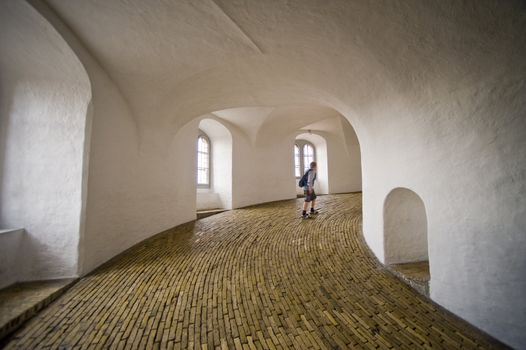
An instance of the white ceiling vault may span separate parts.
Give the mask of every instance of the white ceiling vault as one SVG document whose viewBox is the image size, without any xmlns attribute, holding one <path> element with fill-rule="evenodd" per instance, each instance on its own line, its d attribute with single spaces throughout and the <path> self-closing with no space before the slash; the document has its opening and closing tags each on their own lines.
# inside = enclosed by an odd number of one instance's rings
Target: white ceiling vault
<svg viewBox="0 0 526 350">
<path fill-rule="evenodd" d="M 153 6 L 148 1 L 48 0 L 48 4 L 72 30 L 108 73 L 142 123 L 161 118 L 192 118 L 200 114 L 229 107 L 294 104 L 299 103 L 320 103 L 320 91 L 306 92 L 314 84 L 342 73 L 337 69 L 339 61 L 347 67 L 350 59 L 356 70 L 347 74 L 352 75 L 355 87 L 366 81 L 371 85 L 381 70 L 379 66 L 371 69 L 376 59 L 365 46 L 375 43 L 363 40 L 379 22 L 369 23 L 363 16 L 370 4 L 350 5 L 344 1 L 337 1 L 327 4 L 311 1 L 279 3 L 251 1 L 162 1 Z M 378 17 L 389 14 L 381 9 L 373 9 Z M 384 40 L 375 33 L 375 42 Z M 389 84 L 384 80 L 380 86 L 385 88 Z"/>
<path fill-rule="evenodd" d="M 138 115 L 148 114 L 151 118 L 151 108 L 159 103 L 159 99 L 178 83 L 196 73 L 240 57 L 260 54 L 259 50 L 235 23 L 212 1 L 162 1 L 153 6 L 147 1 L 72 1 L 52 0 L 47 2 L 76 34 L 92 54 L 107 71 Z"/>
<path fill-rule="evenodd" d="M 248 107 L 234 108 L 212 112 L 215 116 L 225 120 L 235 125 L 246 135 L 253 145 L 264 145 L 266 140 L 279 139 L 283 139 L 289 137 L 302 128 L 333 133 L 338 135 L 341 131 L 340 124 L 340 118 L 344 118 L 338 112 L 331 108 L 315 105 L 304 104 L 302 105 L 293 105 L 274 107 Z M 272 134 L 272 138 L 267 137 Z M 356 140 L 356 135 L 353 140 Z"/>
<path fill-rule="evenodd" d="M 80 1 L 48 0 L 47 4 L 67 24 L 97 61 L 101 64 L 120 91 L 140 124 L 155 125 L 162 123 L 176 130 L 195 117 L 217 110 L 230 109 L 234 107 L 259 107 L 261 112 L 279 106 L 298 106 L 286 116 L 295 115 L 294 125 L 299 128 L 316 120 L 323 119 L 323 115 L 313 119 L 311 106 L 326 106 L 328 92 L 319 91 L 312 86 L 326 79 L 330 87 L 330 74 L 339 74 L 326 57 L 337 58 L 342 47 L 346 49 L 354 45 L 341 26 L 345 20 L 337 26 L 328 24 L 334 21 L 334 14 L 342 10 L 349 11 L 349 7 L 335 8 L 313 2 L 298 4 L 290 3 L 284 4 L 284 11 L 276 11 L 275 5 L 261 7 L 257 2 L 183 1 L 162 1 L 153 6 L 146 1 Z M 251 124 L 264 126 L 260 113 L 252 113 L 246 122 L 247 117 L 235 117 L 231 111 L 218 114 L 246 128 Z M 246 132 L 255 143 L 257 128 Z M 362 71 L 363 63 L 356 62 L 357 72 Z M 321 32 L 311 32 L 313 26 L 322 28 Z M 373 82 L 374 78 L 370 76 L 363 81 Z M 327 36 L 335 39 L 327 42 Z M 302 110 L 306 115 L 300 116 Z"/>
<path fill-rule="evenodd" d="M 495 58 L 509 53 L 510 47 L 505 46 L 495 33 L 481 30 L 477 23 L 464 20 L 473 17 L 490 20 L 494 13 L 510 11 L 510 7 L 497 6 L 489 2 L 477 7 L 447 1 L 441 2 L 398 1 L 378 2 L 337 0 L 331 1 L 255 1 L 188 0 L 151 2 L 139 0 L 115 1 L 91 0 L 46 0 L 48 4 L 72 30 L 108 73 L 141 123 L 146 124 L 162 122 L 177 129 L 193 118 L 213 111 L 237 107 L 266 107 L 304 104 L 335 105 L 334 96 L 344 96 L 348 107 L 360 111 L 382 96 L 402 94 L 411 86 L 433 80 L 435 88 L 448 90 L 446 82 L 450 76 L 467 83 L 478 74 L 499 74 L 498 69 L 490 65 Z M 513 23 L 498 23 L 502 30 L 519 39 L 519 34 L 512 31 Z M 477 65 L 473 64 L 474 52 L 486 51 L 486 59 L 477 56 Z M 480 35 L 486 36 L 485 40 L 469 40 Z M 424 95 L 431 93 L 424 87 L 418 92 Z M 347 81 L 335 88 L 334 80 Z M 456 35 L 460 30 L 465 34 L 461 37 Z"/>
</svg>

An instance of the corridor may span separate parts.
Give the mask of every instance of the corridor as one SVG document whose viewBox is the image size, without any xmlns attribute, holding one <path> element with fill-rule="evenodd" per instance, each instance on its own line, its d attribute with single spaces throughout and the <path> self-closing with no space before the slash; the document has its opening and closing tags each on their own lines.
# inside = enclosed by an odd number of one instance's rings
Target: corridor
<svg viewBox="0 0 526 350">
<path fill-rule="evenodd" d="M 130 249 L 83 279 L 11 337 L 6 348 L 103 348 L 130 349 L 134 348 L 259 349 L 434 348 L 493 348 L 497 346 L 465 323 L 447 314 L 394 277 L 375 260 L 363 240 L 361 230 L 361 194 L 320 196 L 320 213 L 315 219 L 299 220 L 299 200 L 283 201 L 230 211 L 184 225 L 160 234 Z"/>
</svg>

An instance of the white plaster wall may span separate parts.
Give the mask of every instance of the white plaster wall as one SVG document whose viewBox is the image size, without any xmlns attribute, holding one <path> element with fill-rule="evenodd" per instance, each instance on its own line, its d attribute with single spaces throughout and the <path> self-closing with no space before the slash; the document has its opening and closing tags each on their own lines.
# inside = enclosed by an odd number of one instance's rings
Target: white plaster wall
<svg viewBox="0 0 526 350">
<path fill-rule="evenodd" d="M 235 207 L 242 207 L 259 203 L 268 202 L 278 200 L 295 198 L 297 184 L 293 172 L 293 156 L 291 151 L 293 142 L 293 135 L 288 140 L 276 142 L 269 146 L 262 148 L 257 146 L 252 148 L 248 144 L 244 147 L 240 144 L 234 148 L 234 178 L 233 182 L 235 195 L 234 200 Z"/>
<path fill-rule="evenodd" d="M 133 129 L 125 114 L 104 114 L 98 121 L 94 119 L 93 132 L 97 133 L 91 141 L 98 146 L 92 147 L 93 164 L 90 174 L 90 189 L 88 201 L 88 215 L 85 240 L 85 256 L 84 271 L 87 272 L 120 252 L 154 234 L 194 219 L 196 211 L 195 165 L 195 141 L 197 137 L 197 124 L 189 125 L 183 128 L 175 135 L 171 135 L 163 129 L 157 130 L 160 139 L 164 141 L 172 140 L 167 149 L 160 149 L 154 144 L 152 149 L 138 146 Z M 113 123 L 115 127 L 110 127 L 106 123 Z M 109 132 L 119 130 L 116 134 Z"/>
<path fill-rule="evenodd" d="M 142 123 L 139 132 L 137 119 L 122 91 L 108 72 L 85 46 L 82 41 L 47 4 L 41 1 L 31 1 L 32 5 L 54 26 L 68 43 L 84 66 L 89 77 L 93 92 L 92 105 L 91 142 L 87 188 L 86 218 L 83 222 L 84 228 L 79 249 L 79 274 L 85 274 L 119 253 L 154 234 L 188 221 L 195 219 L 196 188 L 186 184 L 195 183 L 195 167 L 183 166 L 187 164 L 195 164 L 195 154 L 186 150 L 195 148 L 197 124 L 190 124 L 176 131 L 162 123 Z"/>
<path fill-rule="evenodd" d="M 384 209 L 384 234 L 385 264 L 394 264 L 424 261 L 428 260 L 427 221 L 424 202 L 414 192 L 403 188 L 397 188 L 390 192 L 385 200 Z"/>
<path fill-rule="evenodd" d="M 339 123 L 340 139 L 342 144 L 336 145 L 336 151 L 343 154 L 339 154 L 332 157 L 330 161 L 331 167 L 339 167 L 340 171 L 336 170 L 331 172 L 331 193 L 357 192 L 362 191 L 362 168 L 360 144 L 353 128 L 347 119 L 340 117 L 338 119 Z M 346 159 L 346 161 L 342 161 L 339 159 Z M 334 151 L 329 154 L 332 155 Z"/>
<path fill-rule="evenodd" d="M 220 197 L 218 193 L 215 192 L 211 189 L 202 189 L 198 188 L 196 196 L 196 209 L 199 210 L 218 209 L 224 207 Z"/>
<path fill-rule="evenodd" d="M 348 149 L 342 140 L 333 136 L 327 136 L 327 146 L 329 150 L 328 154 L 329 174 L 330 193 L 337 193 L 358 192 L 362 190 L 361 185 L 361 175 L 360 150 L 358 145 L 353 145 L 352 149 Z"/>
<path fill-rule="evenodd" d="M 328 177 L 330 193 L 344 193 L 361 191 L 361 168 L 359 151 L 359 146 L 353 146 L 352 150 L 348 148 L 344 139 L 339 135 L 324 132 L 320 134 L 327 140 L 328 157 L 327 161 L 328 165 Z"/>
<path fill-rule="evenodd" d="M 526 108 L 523 104 L 507 106 L 499 105 L 498 111 L 488 103 L 496 98 L 491 91 L 500 84 L 492 81 L 493 88 L 474 86 L 443 98 L 444 104 L 437 110 L 391 111 L 392 120 L 377 121 L 377 131 L 367 148 L 364 177 L 368 181 L 364 186 L 364 229 L 367 240 L 377 255 L 385 261 L 380 233 L 382 223 L 377 219 L 382 213 L 381 202 L 393 187 L 401 186 L 408 187 L 419 193 L 426 206 L 428 217 L 429 259 L 431 263 L 431 295 L 432 299 L 479 327 L 510 344 L 524 344 L 522 328 L 526 307 L 522 302 L 508 304 L 507 300 L 520 300 L 526 289 L 525 281 L 526 267 L 523 253 L 524 247 L 524 196 L 517 196 L 525 191 L 524 182 L 511 180 L 523 176 L 525 160 L 524 148 Z M 519 93 L 520 89 L 498 98 L 508 99 Z M 387 130 L 395 127 L 405 131 L 398 135 Z M 380 153 L 384 156 L 380 158 L 372 156 Z M 393 104 L 387 102 L 385 108 Z"/>
<path fill-rule="evenodd" d="M 77 276 L 79 241 L 83 211 L 83 199 L 82 186 L 85 180 L 84 171 L 87 166 L 84 162 L 86 129 L 88 122 L 88 106 L 91 98 L 90 85 L 85 72 L 78 60 L 58 33 L 27 3 L 11 1 L 0 4 L 0 128 L 0 228 L 24 227 L 25 231 L 21 241 L 17 240 L 18 262 L 5 280 L 0 279 L 2 285 L 18 281 Z"/>
<path fill-rule="evenodd" d="M 3 227 L 24 227 L 27 233 L 24 242 L 24 253 L 27 257 L 25 271 L 21 274 L 20 279 L 41 279 L 76 275 L 78 245 L 80 226 L 82 171 L 84 132 L 87 105 L 85 98 L 86 90 L 82 87 L 75 88 L 69 84 L 33 81 L 27 82 L 18 81 L 8 99 L 1 99 L 10 108 L 2 119 L 2 126 L 5 130 L 1 201 L 1 222 Z"/>
</svg>

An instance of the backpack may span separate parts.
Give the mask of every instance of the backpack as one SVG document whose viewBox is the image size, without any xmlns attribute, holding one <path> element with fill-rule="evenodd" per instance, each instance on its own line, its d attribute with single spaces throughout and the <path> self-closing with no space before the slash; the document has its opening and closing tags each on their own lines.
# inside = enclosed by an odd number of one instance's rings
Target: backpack
<svg viewBox="0 0 526 350">
<path fill-rule="evenodd" d="M 306 186 L 307 184 L 308 179 L 308 175 L 311 170 L 310 168 L 301 178 L 299 181 L 298 186 L 302 188 Z M 314 179 L 316 179 L 316 174 L 315 177 Z"/>
</svg>

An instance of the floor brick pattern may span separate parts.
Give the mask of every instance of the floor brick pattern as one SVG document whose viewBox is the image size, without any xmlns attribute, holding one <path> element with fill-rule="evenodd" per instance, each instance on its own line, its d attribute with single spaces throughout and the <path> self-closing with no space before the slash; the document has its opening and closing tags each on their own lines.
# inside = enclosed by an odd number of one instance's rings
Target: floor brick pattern
<svg viewBox="0 0 526 350">
<path fill-rule="evenodd" d="M 299 219 L 301 200 L 279 202 L 226 212 L 172 229 L 136 246 L 80 281 L 16 333 L 5 346 L 9 349 L 55 348 L 176 349 L 307 349 L 388 348 L 427 349 L 490 348 L 497 346 L 461 321 L 437 308 L 378 264 L 364 243 L 361 233 L 361 194 L 319 197 L 320 214 L 312 220 Z"/>
</svg>

